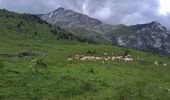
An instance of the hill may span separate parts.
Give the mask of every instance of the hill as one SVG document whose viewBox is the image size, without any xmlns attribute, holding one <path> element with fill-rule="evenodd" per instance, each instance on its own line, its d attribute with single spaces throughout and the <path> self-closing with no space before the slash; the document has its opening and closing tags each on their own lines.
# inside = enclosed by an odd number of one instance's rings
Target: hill
<svg viewBox="0 0 170 100">
<path fill-rule="evenodd" d="M 10 12 L 4 9 L 2 10 L 0 10 L 0 28 L 1 38 L 8 37 L 14 37 L 12 38 L 18 37 L 35 38 L 44 38 L 49 39 L 53 38 L 54 39 L 58 38 L 69 39 L 70 37 L 73 38 L 77 38 L 73 36 L 73 34 L 59 27 L 54 27 L 46 22 L 42 20 L 38 17 L 34 15 L 28 14 L 18 14 L 14 12 Z M 60 34 L 61 33 L 63 34 Z"/>
<path fill-rule="evenodd" d="M 170 100 L 170 74 L 169 72 L 170 58 L 168 57 L 150 53 L 109 45 L 98 45 L 82 43 L 66 39 L 61 39 L 61 37 L 57 40 L 55 36 L 51 31 L 51 27 L 54 30 L 59 31 L 58 34 L 69 33 L 61 28 L 54 28 L 45 22 L 34 16 L 25 14 L 19 14 L 0 9 L 0 99 L 5 100 L 49 100 L 54 100 L 58 99 L 65 100 L 126 100 Z M 91 57 L 92 60 L 82 60 L 82 57 Z M 126 56 L 128 56 L 126 60 L 132 58 L 134 59 L 129 62 L 124 61 Z M 109 57 L 120 57 L 112 61 Z M 99 59 L 102 58 L 101 60 L 94 60 L 94 57 Z"/>
</svg>

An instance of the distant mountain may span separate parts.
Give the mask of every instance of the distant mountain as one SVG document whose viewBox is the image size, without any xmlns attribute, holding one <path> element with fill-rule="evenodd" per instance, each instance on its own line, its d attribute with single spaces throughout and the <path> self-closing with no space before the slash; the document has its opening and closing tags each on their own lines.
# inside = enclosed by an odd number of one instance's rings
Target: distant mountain
<svg viewBox="0 0 170 100">
<path fill-rule="evenodd" d="M 170 32 L 163 26 L 160 23 L 156 22 L 150 22 L 152 23 L 142 24 L 141 24 L 129 26 L 122 25 L 122 26 L 115 29 L 114 29 L 106 34 L 108 38 L 109 37 L 113 37 L 111 39 L 113 44 L 115 44 L 126 47 L 138 49 L 143 50 L 148 50 L 153 52 L 157 52 L 162 54 L 166 54 L 170 55 Z"/>
<path fill-rule="evenodd" d="M 106 24 L 101 22 L 100 20 L 92 18 L 88 16 L 71 10 L 67 10 L 61 7 L 49 13 L 45 14 L 38 15 L 42 18 L 42 19 L 50 23 L 50 24 L 59 26 L 65 28 L 74 28 L 83 29 L 89 32 L 99 33 L 104 34 L 107 29 L 110 28 L 111 28 L 112 25 Z"/>
<path fill-rule="evenodd" d="M 53 25 L 62 27 L 70 31 L 75 35 L 78 37 L 85 38 L 90 41 L 92 40 L 99 43 L 105 42 L 116 45 L 143 50 L 144 50 L 161 53 L 162 54 L 166 54 L 170 55 L 170 32 L 163 26 L 159 23 L 157 22 L 153 22 L 145 24 L 141 24 L 128 26 L 120 24 L 121 25 L 112 25 L 106 24 L 97 19 L 92 18 L 88 16 L 71 10 L 67 10 L 63 8 L 59 8 L 49 13 L 39 15 L 42 19 Z"/>
</svg>

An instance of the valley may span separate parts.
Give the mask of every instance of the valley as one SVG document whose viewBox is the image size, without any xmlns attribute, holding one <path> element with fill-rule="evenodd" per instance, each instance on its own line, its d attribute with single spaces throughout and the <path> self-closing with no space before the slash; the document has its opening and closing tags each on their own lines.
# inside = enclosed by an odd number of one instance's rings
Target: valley
<svg viewBox="0 0 170 100">
<path fill-rule="evenodd" d="M 95 38 L 93 38 L 87 41 L 89 38 L 80 37 L 71 31 L 60 27 L 54 26 L 34 15 L 26 14 L 20 14 L 2 9 L 0 12 L 0 100 L 170 100 L 170 57 L 158 53 L 138 50 L 119 46 L 106 42 L 107 43 L 89 42 Z M 126 58 L 131 59 L 131 61 L 125 61 Z M 112 61 L 110 57 L 116 59 Z M 70 60 L 68 59 L 74 57 L 75 58 Z M 99 58 L 103 59 L 97 60 Z"/>
</svg>

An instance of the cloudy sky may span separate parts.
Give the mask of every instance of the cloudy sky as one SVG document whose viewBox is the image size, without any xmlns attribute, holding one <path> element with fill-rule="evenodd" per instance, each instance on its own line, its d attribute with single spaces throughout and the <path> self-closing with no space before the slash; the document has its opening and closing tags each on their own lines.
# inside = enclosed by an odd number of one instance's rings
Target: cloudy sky
<svg viewBox="0 0 170 100">
<path fill-rule="evenodd" d="M 29 13 L 40 14 L 50 12 L 59 7 L 64 7 L 65 9 L 69 9 L 82 13 L 86 14 L 92 17 L 97 18 L 101 20 L 106 23 L 113 24 L 123 24 L 130 25 L 134 24 L 145 23 L 153 21 L 157 21 L 164 25 L 169 29 L 170 29 L 170 0 L 0 0 L 0 8 L 6 8 L 6 9 L 14 11 L 24 13 L 22 12 Z"/>
</svg>

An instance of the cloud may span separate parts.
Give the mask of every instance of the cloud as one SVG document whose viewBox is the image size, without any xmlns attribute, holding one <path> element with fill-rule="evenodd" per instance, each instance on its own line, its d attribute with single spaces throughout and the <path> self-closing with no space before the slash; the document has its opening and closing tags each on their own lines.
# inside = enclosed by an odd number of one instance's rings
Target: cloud
<svg viewBox="0 0 170 100">
<path fill-rule="evenodd" d="M 86 14 L 92 17 L 97 18 L 101 20 L 106 23 L 113 24 L 124 24 L 128 25 L 145 23 L 153 21 L 157 21 L 164 25 L 170 29 L 170 26 L 168 22 L 170 22 L 170 14 L 162 15 L 160 12 L 160 1 L 158 0 L 110 0 L 14 0 L 0 0 L 0 8 L 5 8 L 9 10 L 13 10 L 14 11 L 24 13 L 22 12 L 33 13 L 45 13 L 50 12 L 59 7 L 63 7 L 67 9 L 73 10 L 78 12 Z"/>
</svg>

